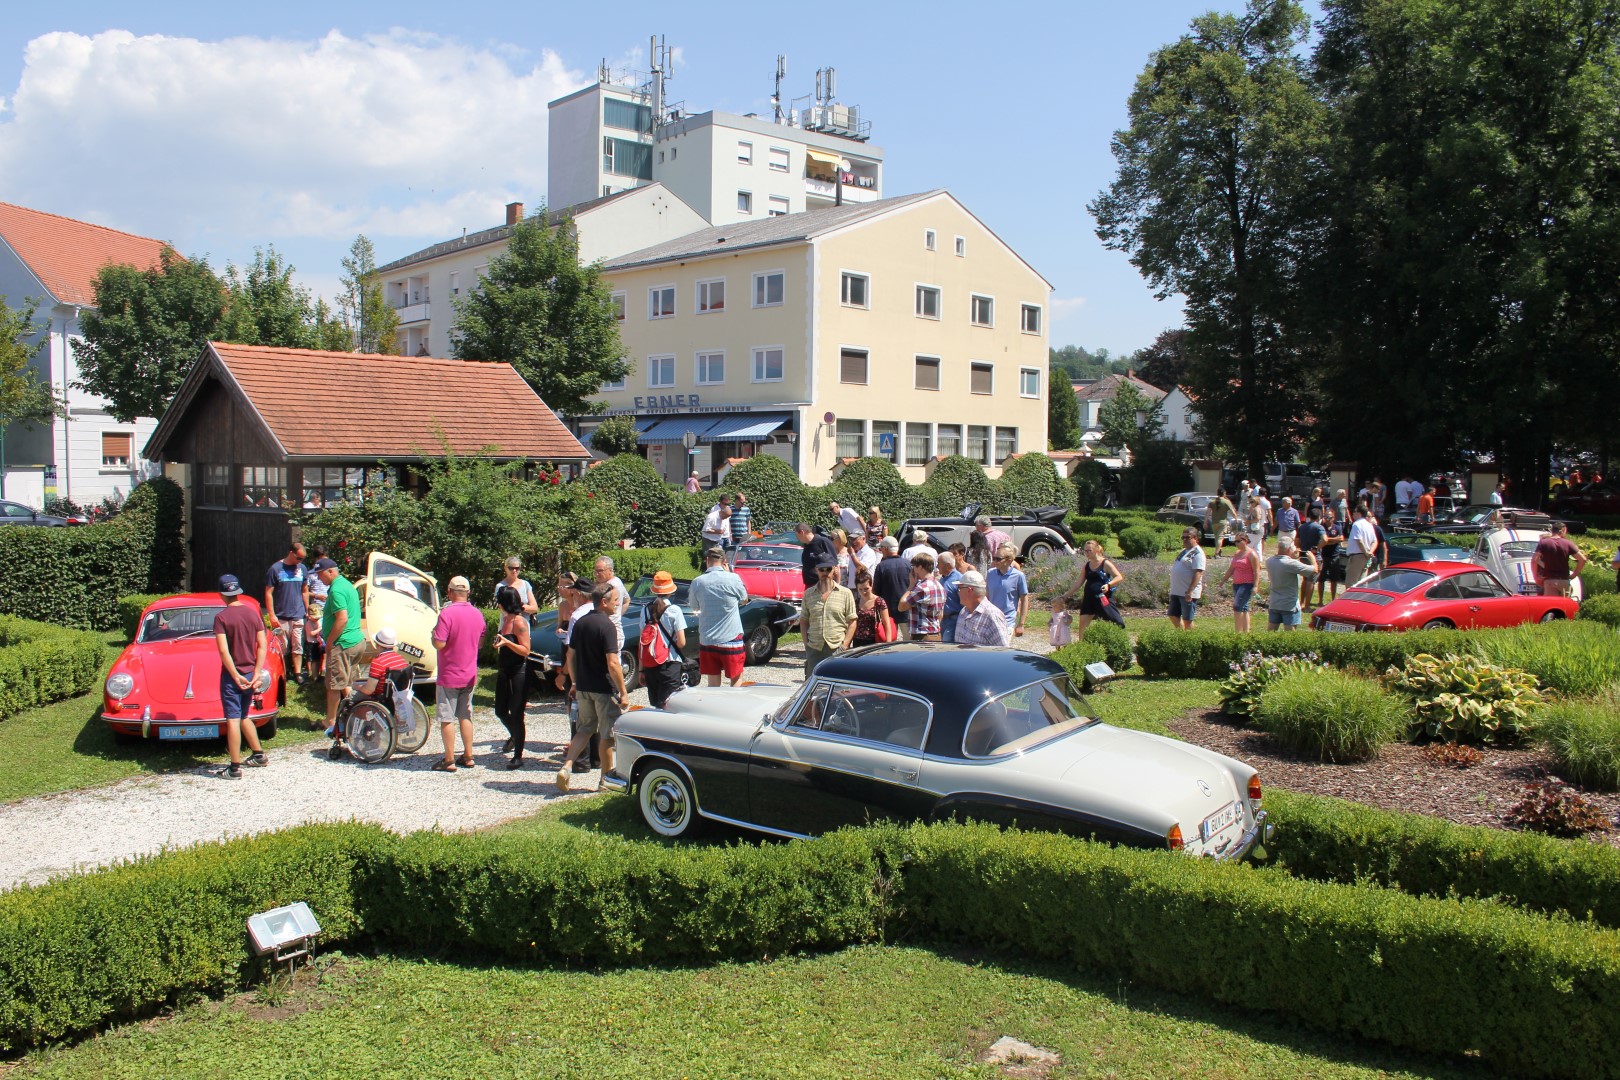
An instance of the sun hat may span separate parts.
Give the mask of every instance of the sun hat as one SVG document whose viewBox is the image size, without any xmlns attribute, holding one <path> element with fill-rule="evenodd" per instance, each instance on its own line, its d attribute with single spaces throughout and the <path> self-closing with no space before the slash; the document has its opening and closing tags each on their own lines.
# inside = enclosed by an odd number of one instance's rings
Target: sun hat
<svg viewBox="0 0 1620 1080">
<path fill-rule="evenodd" d="M 241 595 L 242 591 L 238 578 L 234 575 L 226 574 L 219 578 L 219 591 L 221 595 L 227 597 Z"/>
<path fill-rule="evenodd" d="M 374 642 L 379 648 L 388 649 L 394 648 L 398 643 L 397 635 L 393 628 L 385 626 L 377 631 L 374 637 Z"/>
<path fill-rule="evenodd" d="M 670 595 L 676 592 L 677 587 L 671 574 L 667 571 L 660 570 L 653 575 L 651 590 L 655 595 L 664 596 Z"/>
</svg>

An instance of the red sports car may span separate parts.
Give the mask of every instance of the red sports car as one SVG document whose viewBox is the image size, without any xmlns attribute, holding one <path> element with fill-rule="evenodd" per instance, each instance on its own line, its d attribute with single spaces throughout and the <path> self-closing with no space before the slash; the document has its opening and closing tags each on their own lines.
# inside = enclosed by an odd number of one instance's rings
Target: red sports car
<svg viewBox="0 0 1620 1080">
<path fill-rule="evenodd" d="M 1426 562 L 1391 566 L 1343 592 L 1337 599 L 1313 612 L 1312 625 L 1315 629 L 1340 632 L 1414 629 L 1496 627 L 1574 618 L 1578 605 L 1573 599 L 1519 594 L 1508 590 L 1488 569 L 1472 563 Z"/>
<path fill-rule="evenodd" d="M 223 708 L 218 691 L 222 667 L 213 627 L 214 618 L 226 605 L 218 592 L 181 594 L 156 601 L 144 610 L 137 635 L 112 666 L 104 686 L 103 718 L 121 742 L 154 736 L 162 741 L 208 739 L 222 737 Z M 275 735 L 280 704 L 284 697 L 285 660 L 283 642 L 279 634 L 269 635 L 265 668 L 258 673 L 248 714 L 264 737 Z M 259 603 L 244 594 L 241 601 L 259 613 Z"/>
<path fill-rule="evenodd" d="M 802 574 L 803 546 L 795 542 L 772 540 L 767 542 L 752 542 L 739 545 L 734 554 L 734 570 L 742 580 L 750 596 L 799 604 L 802 600 L 805 589 Z"/>
</svg>

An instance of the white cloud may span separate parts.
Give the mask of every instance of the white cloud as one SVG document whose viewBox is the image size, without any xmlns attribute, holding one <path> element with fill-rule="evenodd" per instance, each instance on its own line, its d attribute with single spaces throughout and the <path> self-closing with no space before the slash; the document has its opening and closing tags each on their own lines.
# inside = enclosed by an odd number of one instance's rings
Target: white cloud
<svg viewBox="0 0 1620 1080">
<path fill-rule="evenodd" d="M 58 31 L 27 43 L 21 79 L 0 113 L 0 191 L 11 201 L 168 239 L 186 253 L 214 252 L 215 261 L 250 258 L 253 243 L 297 249 L 300 238 L 346 244 L 357 231 L 377 237 L 444 239 L 460 231 L 500 223 L 502 203 L 516 199 L 537 205 L 545 189 L 547 102 L 587 81 L 548 50 L 528 69 L 511 49 L 480 49 L 438 36 L 399 30 L 356 39 L 334 32 L 314 42 L 240 37 L 214 42 L 111 30 L 90 36 Z M 378 253 L 386 258 L 402 254 L 386 243 Z"/>
<path fill-rule="evenodd" d="M 1049 302 L 1054 318 L 1063 318 L 1076 312 L 1087 304 L 1087 298 L 1082 296 L 1074 297 L 1055 297 Z"/>
</svg>

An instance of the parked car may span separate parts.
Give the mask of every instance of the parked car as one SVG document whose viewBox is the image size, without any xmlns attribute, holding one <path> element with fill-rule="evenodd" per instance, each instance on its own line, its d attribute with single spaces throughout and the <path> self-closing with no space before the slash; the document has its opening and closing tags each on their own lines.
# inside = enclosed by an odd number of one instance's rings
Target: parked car
<svg viewBox="0 0 1620 1080">
<path fill-rule="evenodd" d="M 1271 498 L 1276 499 L 1286 495 L 1294 497 L 1296 501 L 1309 498 L 1313 488 L 1320 486 L 1327 487 L 1328 476 L 1303 463 L 1264 462 L 1263 467 L 1263 481 Z"/>
<path fill-rule="evenodd" d="M 391 555 L 375 551 L 369 558 L 365 576 L 354 583 L 361 599 L 362 617 L 361 627 L 369 642 L 378 629 L 387 626 L 393 628 L 398 638 L 396 650 L 411 660 L 416 685 L 433 685 L 436 681 L 437 652 L 432 645 L 432 632 L 438 619 L 439 597 L 434 577 Z"/>
<path fill-rule="evenodd" d="M 1458 512 L 1462 504 L 1448 496 L 1434 496 L 1435 501 L 1432 524 L 1448 522 Z M 1398 510 L 1389 516 L 1388 523 L 1393 529 L 1412 528 L 1428 528 L 1428 525 L 1418 526 L 1416 508 L 1402 511 Z"/>
<path fill-rule="evenodd" d="M 1587 484 L 1575 491 L 1562 491 L 1552 502 L 1553 511 L 1560 515 L 1620 515 L 1620 489 L 1607 483 Z"/>
<path fill-rule="evenodd" d="M 1390 565 L 1405 563 L 1442 561 L 1465 562 L 1471 559 L 1473 548 L 1458 542 L 1459 538 L 1454 536 L 1444 537 L 1426 533 L 1409 533 L 1392 530 L 1387 535 L 1388 554 L 1387 561 Z"/>
<path fill-rule="evenodd" d="M 1392 565 L 1355 584 L 1330 603 L 1314 610 L 1311 627 L 1330 632 L 1407 630 L 1412 629 L 1498 627 L 1573 618 L 1578 608 L 1573 599 L 1524 595 L 1510 590 L 1487 568 L 1468 562 L 1428 562 L 1419 564 Z"/>
<path fill-rule="evenodd" d="M 226 604 L 220 593 L 186 593 L 157 600 L 143 611 L 136 636 L 115 661 L 105 681 L 102 717 L 121 743 L 154 737 L 162 741 L 214 739 L 221 736 L 224 719 L 219 689 L 222 666 L 212 623 Z M 265 666 L 258 672 L 248 714 L 263 737 L 274 736 L 285 687 L 285 659 L 280 636 L 270 634 Z M 240 600 L 258 614 L 260 605 L 246 594 Z"/>
<path fill-rule="evenodd" d="M 1241 858 L 1268 832 L 1259 778 L 1253 767 L 1191 744 L 1111 726 L 1087 715 L 1064 668 L 1047 657 L 1012 649 L 907 643 L 870 646 L 824 661 L 806 685 L 703 689 L 677 694 L 664 709 L 631 711 L 617 722 L 615 772 L 603 780 L 608 789 L 632 790 L 647 826 L 665 837 L 687 837 L 709 820 L 780 836 L 801 837 L 876 819 L 916 820 L 977 819 L 1020 828 L 1055 831 L 1227 860 Z"/>
<path fill-rule="evenodd" d="M 748 664 L 764 664 L 774 656 L 780 637 L 794 627 L 799 615 L 798 606 L 784 601 L 755 598 L 742 606 L 741 613 Z M 626 636 L 621 658 L 627 689 L 634 689 L 639 683 L 639 638 L 648 605 L 656 598 L 651 591 L 652 576 L 645 575 L 629 586 L 630 601 L 620 617 Z M 557 635 L 557 615 L 555 609 L 535 616 L 531 638 L 532 658 L 550 675 L 562 661 L 562 644 Z M 689 603 L 690 580 L 676 579 L 676 592 L 668 598 L 681 607 L 687 623 L 686 644 L 683 654 L 689 684 L 696 685 L 698 657 L 697 611 Z"/>
<path fill-rule="evenodd" d="M 86 524 L 84 520 L 49 514 L 37 511 L 21 503 L 0 499 L 0 526 L 21 526 L 64 527 L 73 525 Z"/>
<path fill-rule="evenodd" d="M 1456 509 L 1446 520 L 1437 520 L 1427 531 L 1438 533 L 1464 533 L 1477 534 L 1503 525 L 1543 531 L 1548 530 L 1555 518 L 1540 511 L 1516 507 L 1500 507 L 1487 504 L 1469 504 Z M 1578 534 L 1587 531 L 1584 522 L 1566 521 L 1571 533 Z"/>
<path fill-rule="evenodd" d="M 1063 507 L 1050 506 L 1027 510 L 1016 516 L 991 516 L 992 527 L 1007 534 L 1025 561 L 1038 562 L 1056 552 L 1074 552 L 1074 538 L 1065 524 L 1068 513 Z M 974 522 L 981 512 L 980 504 L 967 504 L 959 517 L 907 519 L 895 533 L 902 551 L 910 546 L 912 532 L 919 527 L 928 533 L 930 545 L 938 551 L 946 550 L 954 543 L 968 544 L 974 528 Z"/>
<path fill-rule="evenodd" d="M 803 545 L 794 541 L 757 541 L 740 545 L 733 553 L 733 569 L 742 580 L 750 595 L 770 600 L 779 600 L 798 605 L 802 602 L 805 588 L 802 576 Z"/>
<path fill-rule="evenodd" d="M 1547 534 L 1541 530 L 1514 527 L 1492 529 L 1479 533 L 1468 561 L 1487 568 L 1513 591 L 1531 595 L 1539 594 L 1540 586 L 1532 565 L 1537 544 Z M 1582 581 L 1576 576 L 1572 581 L 1572 599 L 1578 603 L 1583 599 Z"/>
<path fill-rule="evenodd" d="M 1184 526 L 1192 526 L 1200 529 L 1202 543 L 1214 545 L 1217 539 L 1216 533 L 1210 529 L 1219 530 L 1222 524 L 1221 520 L 1207 524 L 1205 519 L 1210 502 L 1218 498 L 1214 494 L 1191 492 L 1185 492 L 1169 496 L 1164 505 L 1154 514 L 1157 520 Z"/>
</svg>

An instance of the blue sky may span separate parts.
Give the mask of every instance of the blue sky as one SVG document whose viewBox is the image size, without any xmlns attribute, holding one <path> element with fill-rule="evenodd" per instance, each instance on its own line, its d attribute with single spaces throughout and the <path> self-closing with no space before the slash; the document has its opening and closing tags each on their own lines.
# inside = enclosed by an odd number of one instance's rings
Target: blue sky
<svg viewBox="0 0 1620 1080">
<path fill-rule="evenodd" d="M 1179 303 L 1157 301 L 1123 255 L 1103 249 L 1084 206 L 1114 175 L 1108 137 L 1124 120 L 1124 102 L 1151 50 L 1175 38 L 1210 1 L 1150 0 L 1146 3 L 866 4 L 777 8 L 720 4 L 699 10 L 648 4 L 582 5 L 288 2 L 270 6 L 175 3 L 139 5 L 90 1 L 59 9 L 36 4 L 8 14 L 0 59 L 0 198 L 168 240 L 186 255 L 207 254 L 215 265 L 251 260 L 254 246 L 274 242 L 318 293 L 334 290 L 342 256 L 357 231 L 370 235 L 383 262 L 453 235 L 497 224 L 509 198 L 537 205 L 544 196 L 544 101 L 589 81 L 599 61 L 644 67 L 648 35 L 662 33 L 680 54 L 669 95 L 695 111 L 767 112 L 775 56 L 787 54 L 786 96 L 810 93 L 816 67 L 836 66 L 840 100 L 861 106 L 885 155 L 888 194 L 947 187 L 1053 282 L 1052 341 L 1127 353 L 1179 321 Z"/>
</svg>

